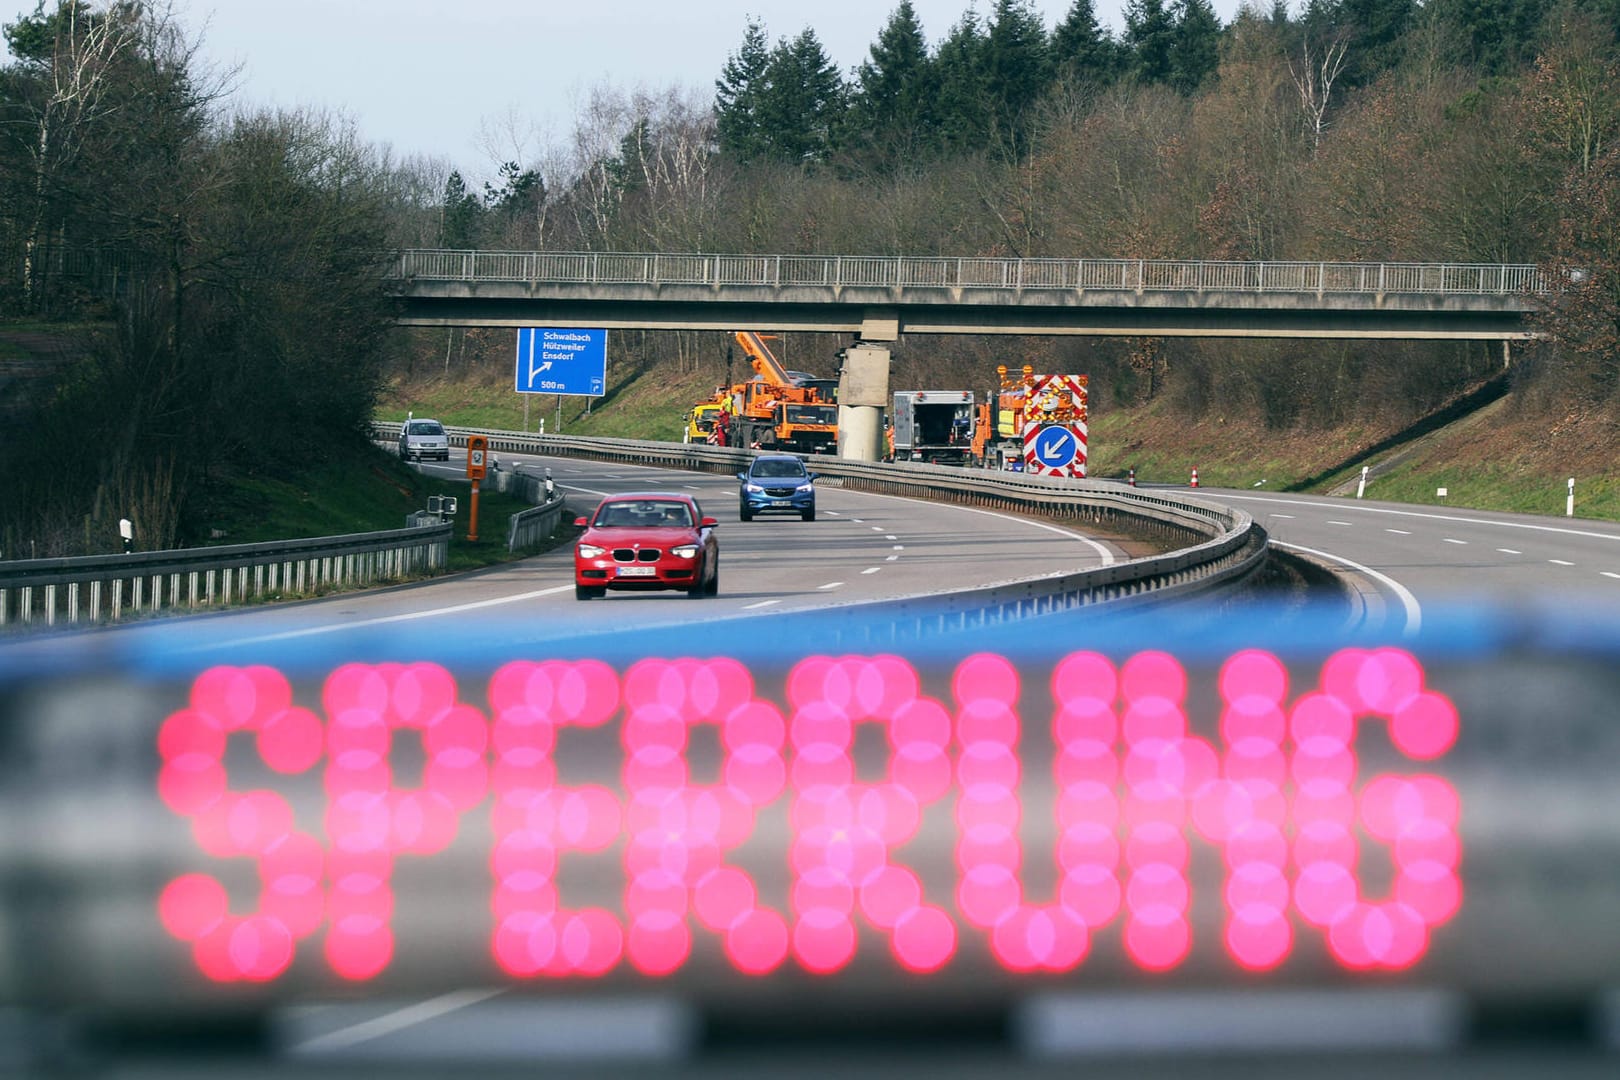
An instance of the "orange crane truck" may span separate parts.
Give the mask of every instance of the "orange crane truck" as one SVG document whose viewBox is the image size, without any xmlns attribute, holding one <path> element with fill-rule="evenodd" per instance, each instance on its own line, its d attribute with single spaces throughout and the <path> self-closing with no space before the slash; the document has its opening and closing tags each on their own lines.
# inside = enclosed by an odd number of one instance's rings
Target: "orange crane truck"
<svg viewBox="0 0 1620 1080">
<path fill-rule="evenodd" d="M 748 380 L 729 388 L 731 423 L 728 441 L 732 446 L 790 450 L 803 453 L 832 453 L 837 449 L 837 406 L 827 380 L 819 380 L 800 372 L 789 372 L 767 347 L 765 336 L 753 331 L 738 331 L 733 335 L 750 359 L 755 374 Z"/>
</svg>

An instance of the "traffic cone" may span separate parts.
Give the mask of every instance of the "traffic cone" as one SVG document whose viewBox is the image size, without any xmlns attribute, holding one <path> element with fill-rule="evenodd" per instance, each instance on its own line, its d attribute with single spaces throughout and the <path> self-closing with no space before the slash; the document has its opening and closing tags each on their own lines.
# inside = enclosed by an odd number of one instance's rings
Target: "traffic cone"
<svg viewBox="0 0 1620 1080">
<path fill-rule="evenodd" d="M 1191 472 L 1190 487 L 1195 488 L 1199 487 L 1198 471 L 1196 467 L 1194 467 Z"/>
<path fill-rule="evenodd" d="M 1128 485 L 1133 487 L 1137 486 L 1134 468 L 1130 468 L 1128 475 Z"/>
</svg>

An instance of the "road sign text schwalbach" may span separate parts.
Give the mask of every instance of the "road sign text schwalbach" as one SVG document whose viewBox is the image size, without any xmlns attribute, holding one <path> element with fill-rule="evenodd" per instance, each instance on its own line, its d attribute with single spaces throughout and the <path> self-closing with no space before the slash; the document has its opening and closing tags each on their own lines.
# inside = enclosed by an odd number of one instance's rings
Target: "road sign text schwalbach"
<svg viewBox="0 0 1620 1080">
<path fill-rule="evenodd" d="M 538 327 L 524 327 L 517 330 L 515 388 L 518 393 L 537 393 L 586 396 L 601 396 L 605 391 L 605 376 L 607 331 L 601 328 L 589 329 Z"/>
</svg>

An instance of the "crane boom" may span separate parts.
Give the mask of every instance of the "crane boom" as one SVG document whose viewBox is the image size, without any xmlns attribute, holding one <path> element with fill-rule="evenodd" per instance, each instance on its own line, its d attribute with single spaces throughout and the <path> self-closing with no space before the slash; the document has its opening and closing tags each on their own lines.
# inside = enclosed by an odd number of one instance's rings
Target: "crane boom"
<svg viewBox="0 0 1620 1080">
<path fill-rule="evenodd" d="M 750 358 L 755 372 L 771 384 L 785 387 L 797 385 L 793 379 L 766 345 L 764 337 L 755 331 L 735 331 L 734 338 Z"/>
</svg>

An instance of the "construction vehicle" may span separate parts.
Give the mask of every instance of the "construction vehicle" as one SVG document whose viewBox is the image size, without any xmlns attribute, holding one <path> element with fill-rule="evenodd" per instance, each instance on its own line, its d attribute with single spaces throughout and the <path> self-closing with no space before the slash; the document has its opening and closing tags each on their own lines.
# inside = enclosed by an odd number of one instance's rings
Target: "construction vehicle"
<svg viewBox="0 0 1620 1080">
<path fill-rule="evenodd" d="M 737 331 L 733 336 L 750 359 L 754 372 L 753 378 L 722 391 L 721 401 L 731 416 L 726 440 L 731 446 L 787 450 L 805 453 L 832 453 L 837 449 L 837 406 L 833 380 L 816 379 L 805 373 L 787 371 L 769 349 L 766 336 L 753 331 Z"/>
<path fill-rule="evenodd" d="M 1084 375 L 1067 376 L 1057 380 L 1035 374 L 1032 366 L 1024 365 L 1020 374 L 1009 377 L 1007 366 L 996 367 L 1000 387 L 976 408 L 972 457 L 986 467 L 1001 469 L 1022 469 L 1024 458 L 1024 433 L 1031 423 L 1041 426 L 1084 424 L 1088 421 L 1088 377 Z M 1061 389 L 1042 392 L 1040 387 L 1061 383 Z"/>
<path fill-rule="evenodd" d="M 704 401 L 693 406 L 686 415 L 683 426 L 683 443 L 707 443 L 722 410 L 722 401 L 717 398 Z"/>
<path fill-rule="evenodd" d="M 964 465 L 974 458 L 974 438 L 976 415 L 973 391 L 953 390 L 899 391 L 894 393 L 890 418 L 893 440 L 892 452 L 895 461 L 919 461 L 936 464 Z"/>
</svg>

